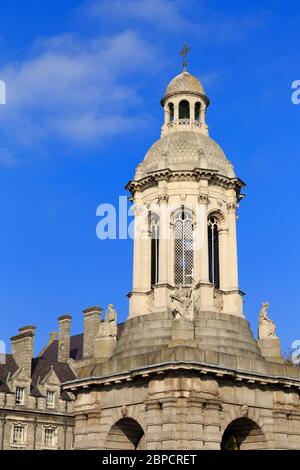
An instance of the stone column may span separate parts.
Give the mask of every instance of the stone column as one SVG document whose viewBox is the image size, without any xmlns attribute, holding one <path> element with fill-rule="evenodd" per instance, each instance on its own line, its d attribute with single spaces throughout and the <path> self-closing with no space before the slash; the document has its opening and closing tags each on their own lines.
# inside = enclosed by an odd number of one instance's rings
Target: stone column
<svg viewBox="0 0 300 470">
<path fill-rule="evenodd" d="M 228 259 L 228 229 L 222 228 L 220 229 L 219 230 L 219 252 L 220 274 L 220 288 L 221 290 L 225 290 L 229 288 L 229 282 Z"/>
<path fill-rule="evenodd" d="M 205 119 L 205 107 L 204 103 L 201 102 L 200 111 L 200 121 L 203 126 L 207 125 L 206 124 Z"/>
<path fill-rule="evenodd" d="M 151 244 L 151 238 L 149 229 L 147 209 L 141 205 L 135 208 L 134 238 L 134 253 L 133 276 L 133 291 L 146 291 L 150 290 L 151 286 L 150 260 Z"/>
<path fill-rule="evenodd" d="M 237 247 L 236 224 L 236 216 L 237 202 L 231 202 L 227 204 L 228 216 L 228 227 L 229 231 L 228 242 L 228 269 L 230 288 L 233 290 L 238 290 L 238 270 Z"/>
<path fill-rule="evenodd" d="M 148 208 L 136 199 L 134 229 L 134 245 L 133 268 L 133 289 L 130 295 L 130 309 L 129 318 L 131 318 L 148 313 L 147 300 L 147 294 L 151 289 L 151 235 L 149 229 Z"/>
<path fill-rule="evenodd" d="M 274 440 L 275 448 L 278 449 L 282 450 L 289 449 L 288 431 L 289 422 L 287 417 L 288 413 L 287 411 L 278 409 L 273 412 L 274 420 Z"/>
<path fill-rule="evenodd" d="M 99 450 L 99 438 L 101 435 L 101 429 L 100 422 L 101 414 L 101 410 L 93 410 L 89 412 L 88 412 L 87 416 L 86 431 L 86 449 L 89 450 Z"/>
<path fill-rule="evenodd" d="M 171 397 L 166 398 L 162 398 L 160 401 L 162 405 L 162 424 L 161 447 L 164 450 L 173 450 L 178 449 L 178 440 L 176 435 L 177 419 L 177 398 Z"/>
<path fill-rule="evenodd" d="M 290 413 L 289 420 L 289 437 L 290 435 L 289 444 L 289 449 L 299 450 L 300 446 L 300 412 L 298 411 L 294 411 Z"/>
<path fill-rule="evenodd" d="M 179 104 L 177 103 L 175 104 L 174 102 L 174 120 L 177 124 L 178 123 L 179 117 Z"/>
<path fill-rule="evenodd" d="M 161 448 L 161 405 L 158 399 L 150 399 L 145 402 L 146 418 L 147 427 L 146 432 L 146 442 L 147 450 L 160 450 Z"/>
<path fill-rule="evenodd" d="M 205 450 L 220 450 L 221 444 L 221 438 L 220 427 L 221 423 L 220 418 L 220 403 L 218 400 L 210 399 L 205 402 L 204 411 L 204 446 Z"/>
<path fill-rule="evenodd" d="M 88 447 L 86 447 L 87 435 L 86 433 L 87 429 L 87 415 L 83 413 L 80 413 L 75 415 L 75 419 L 74 440 L 74 449 L 77 450 L 84 450 Z"/>
<path fill-rule="evenodd" d="M 208 253 L 208 230 L 207 223 L 208 213 L 207 209 L 208 205 L 208 195 L 205 193 L 200 193 L 198 200 L 199 204 L 199 215 L 197 223 L 197 227 L 199 232 L 199 278 L 200 282 L 209 283 Z"/>
<path fill-rule="evenodd" d="M 187 407 L 188 405 L 187 413 L 187 426 L 191 436 L 190 440 L 188 442 L 188 449 L 199 450 L 203 448 L 204 431 L 203 430 L 203 400 L 197 397 L 191 397 L 187 399 Z"/>
<path fill-rule="evenodd" d="M 160 208 L 159 214 L 160 216 L 159 241 L 159 279 L 154 292 L 154 303 L 156 311 L 167 311 L 169 300 L 169 279 L 170 275 L 169 270 L 169 255 L 170 233 L 169 226 L 170 222 L 169 218 L 168 199 L 168 195 L 163 194 L 158 197 Z"/>
<path fill-rule="evenodd" d="M 213 286 L 209 281 L 208 252 L 208 228 L 207 224 L 208 208 L 208 194 L 204 191 L 199 194 L 198 200 L 197 217 L 197 225 L 196 223 L 197 232 L 196 241 L 198 246 L 196 246 L 194 262 L 195 300 L 198 310 L 213 310 Z"/>
<path fill-rule="evenodd" d="M 164 110 L 164 125 L 166 126 L 170 121 L 170 113 L 168 108 L 169 107 L 165 105 Z"/>
<path fill-rule="evenodd" d="M 159 284 L 167 284 L 169 279 L 168 266 L 168 257 L 169 235 L 169 227 L 168 204 L 168 195 L 163 195 L 159 198 L 160 206 L 160 223 L 159 246 Z"/>
<path fill-rule="evenodd" d="M 192 128 L 194 126 L 195 118 L 195 105 L 194 103 L 190 103 L 190 127 Z"/>
</svg>

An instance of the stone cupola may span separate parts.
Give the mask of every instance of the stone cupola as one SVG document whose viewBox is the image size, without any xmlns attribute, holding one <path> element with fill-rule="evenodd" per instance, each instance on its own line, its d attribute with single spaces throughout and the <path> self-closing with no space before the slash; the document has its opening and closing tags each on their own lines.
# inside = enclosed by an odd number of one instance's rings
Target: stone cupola
<svg viewBox="0 0 300 470">
<path fill-rule="evenodd" d="M 206 109 L 209 104 L 209 100 L 205 93 L 202 85 L 198 79 L 184 69 L 180 74 L 173 78 L 167 87 L 165 94 L 161 101 L 161 104 L 164 110 L 164 124 L 162 128 L 162 137 L 170 132 L 192 130 L 208 135 L 208 128 L 205 121 Z"/>
</svg>

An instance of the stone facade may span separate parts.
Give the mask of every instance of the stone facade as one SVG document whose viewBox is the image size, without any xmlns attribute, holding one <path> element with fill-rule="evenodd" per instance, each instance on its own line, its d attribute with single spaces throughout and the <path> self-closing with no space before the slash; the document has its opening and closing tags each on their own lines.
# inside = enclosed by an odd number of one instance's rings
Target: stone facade
<svg viewBox="0 0 300 470">
<path fill-rule="evenodd" d="M 55 333 L 51 333 L 49 342 L 42 352 L 34 359 L 33 354 L 35 327 L 29 326 L 20 328 L 18 335 L 11 338 L 12 346 L 12 354 L 8 354 L 0 367 L 0 449 L 5 450 L 27 449 L 31 450 L 54 449 L 71 449 L 73 444 L 74 417 L 73 413 L 74 397 L 72 393 L 61 391 L 61 384 L 76 377 L 70 356 L 70 350 L 76 338 L 70 339 L 70 316 L 59 317 L 59 340 Z"/>
</svg>

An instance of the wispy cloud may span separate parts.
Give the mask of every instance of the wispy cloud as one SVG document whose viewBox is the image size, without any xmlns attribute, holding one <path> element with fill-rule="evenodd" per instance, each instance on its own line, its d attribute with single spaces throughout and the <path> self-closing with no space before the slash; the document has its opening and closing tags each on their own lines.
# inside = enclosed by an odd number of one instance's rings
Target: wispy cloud
<svg viewBox="0 0 300 470">
<path fill-rule="evenodd" d="M 141 85 L 163 67 L 160 61 L 168 62 L 167 55 L 160 52 L 168 50 L 170 39 L 192 37 L 195 43 L 208 41 L 224 43 L 240 39 L 251 31 L 262 27 L 267 19 L 267 14 L 261 13 L 236 17 L 209 10 L 209 4 L 201 0 L 91 0 L 82 5 L 80 12 L 96 22 L 96 31 L 93 37 L 70 33 L 41 39 L 28 48 L 28 58 L 21 62 L 7 64 L 0 72 L 0 76 L 7 84 L 7 104 L 0 109 L 0 166 L 13 167 L 20 161 L 28 159 L 28 155 L 47 154 L 48 143 L 61 143 L 67 146 L 91 146 L 98 145 L 109 137 L 135 130 L 142 122 L 141 115 L 144 111 Z M 218 79 L 220 72 L 207 71 L 203 81 L 209 83 Z"/>
<path fill-rule="evenodd" d="M 252 31 L 260 28 L 264 26 L 270 17 L 270 11 L 259 11 L 256 13 L 245 13 L 241 15 L 226 13 L 220 13 L 211 9 L 209 2 L 202 0 L 91 0 L 84 3 L 83 10 L 89 17 L 103 21 L 109 20 L 120 24 L 131 24 L 135 20 L 135 26 L 145 24 L 149 24 L 159 30 L 179 35 L 185 37 L 193 37 L 211 42 L 218 42 L 225 43 L 238 40 L 246 36 Z"/>
<path fill-rule="evenodd" d="M 180 0 L 92 0 L 85 4 L 84 9 L 89 16 L 103 20 L 109 18 L 115 21 L 120 22 L 136 20 L 148 23 L 155 26 L 160 29 L 171 31 L 183 32 L 191 23 L 189 19 L 187 19 L 182 11 L 183 2 Z"/>
<path fill-rule="evenodd" d="M 0 75 L 6 81 L 9 93 L 7 105 L 1 109 L 0 120 L 0 130 L 2 138 L 14 135 L 14 146 L 23 146 L 28 150 L 55 137 L 70 143 L 91 145 L 100 143 L 104 137 L 122 133 L 136 127 L 138 119 L 134 112 L 129 112 L 142 100 L 138 83 L 142 70 L 155 70 L 156 54 L 154 47 L 148 43 L 136 32 L 128 30 L 110 37 L 97 37 L 87 40 L 83 40 L 71 34 L 44 39 L 34 46 L 34 57 L 21 63 L 8 64 L 4 69 L 0 70 Z M 0 164 L 16 163 L 17 159 L 11 151 L 2 149 Z"/>
</svg>

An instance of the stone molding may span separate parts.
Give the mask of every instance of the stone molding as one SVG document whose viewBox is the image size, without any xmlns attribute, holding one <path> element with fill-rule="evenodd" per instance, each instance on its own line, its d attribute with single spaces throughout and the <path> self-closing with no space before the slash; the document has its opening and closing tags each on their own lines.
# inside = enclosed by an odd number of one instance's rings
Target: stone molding
<svg viewBox="0 0 300 470">
<path fill-rule="evenodd" d="M 193 170 L 171 170 L 167 168 L 162 170 L 155 171 L 137 181 L 132 180 L 126 185 L 126 189 L 133 195 L 138 191 L 143 191 L 146 189 L 157 186 L 159 181 L 178 181 L 182 180 L 186 181 L 191 180 L 199 181 L 202 179 L 207 179 L 209 184 L 213 184 L 228 189 L 236 189 L 238 196 L 241 190 L 246 184 L 238 178 L 231 178 L 221 175 L 215 170 L 207 170 L 196 168 Z"/>
</svg>

